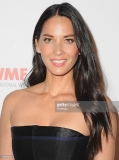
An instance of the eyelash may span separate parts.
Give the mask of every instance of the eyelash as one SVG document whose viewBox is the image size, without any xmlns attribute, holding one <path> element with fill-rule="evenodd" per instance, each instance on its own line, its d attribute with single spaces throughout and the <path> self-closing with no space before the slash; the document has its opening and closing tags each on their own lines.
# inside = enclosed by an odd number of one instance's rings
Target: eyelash
<svg viewBox="0 0 119 160">
<path fill-rule="evenodd" d="M 69 41 L 71 40 L 71 42 L 75 42 L 74 41 L 73 39 L 65 39 Z"/>
<path fill-rule="evenodd" d="M 50 39 L 51 40 L 50 38 L 45 38 L 44 41 L 48 40 L 48 43 Z"/>
<path fill-rule="evenodd" d="M 67 40 L 68 40 L 68 42 L 71 40 L 71 43 L 74 42 L 74 39 L 64 39 Z M 44 41 L 48 42 L 46 41 L 47 39 L 49 43 L 49 40 L 53 40 L 49 38 L 45 38 Z"/>
</svg>

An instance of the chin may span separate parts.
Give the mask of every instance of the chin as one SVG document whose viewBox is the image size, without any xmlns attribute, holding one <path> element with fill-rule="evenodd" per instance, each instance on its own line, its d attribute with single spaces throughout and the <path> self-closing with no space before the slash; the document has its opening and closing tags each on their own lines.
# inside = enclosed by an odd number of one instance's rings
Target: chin
<svg viewBox="0 0 119 160">
<path fill-rule="evenodd" d="M 59 71 L 61 72 L 55 71 L 53 72 L 49 72 L 53 75 L 59 76 L 63 76 L 69 73 L 71 71 L 64 71 L 66 72 L 61 71 L 63 72 Z"/>
<path fill-rule="evenodd" d="M 63 69 L 59 68 L 54 68 L 49 70 L 48 68 L 47 71 L 53 75 L 60 76 L 62 76 L 68 74 L 70 71 L 71 73 L 72 68 L 70 69 L 63 68 L 65 69 L 61 68 Z"/>
<path fill-rule="evenodd" d="M 68 74 L 66 73 L 50 73 L 53 75 L 58 76 L 62 76 Z"/>
</svg>

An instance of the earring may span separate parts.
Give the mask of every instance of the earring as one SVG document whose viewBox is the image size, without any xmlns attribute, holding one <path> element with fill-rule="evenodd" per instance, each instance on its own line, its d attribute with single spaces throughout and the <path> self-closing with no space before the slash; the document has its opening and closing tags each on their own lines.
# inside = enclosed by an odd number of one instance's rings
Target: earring
<svg viewBox="0 0 119 160">
<path fill-rule="evenodd" d="M 36 51 L 37 54 L 42 54 L 40 53 Z"/>
</svg>

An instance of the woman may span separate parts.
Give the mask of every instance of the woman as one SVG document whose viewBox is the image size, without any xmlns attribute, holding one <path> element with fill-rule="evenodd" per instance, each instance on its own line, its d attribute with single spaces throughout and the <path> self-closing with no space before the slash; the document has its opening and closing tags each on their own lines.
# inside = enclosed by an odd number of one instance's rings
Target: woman
<svg viewBox="0 0 119 160">
<path fill-rule="evenodd" d="M 110 98 L 105 95 L 104 83 L 101 71 L 96 54 L 93 41 L 91 35 L 87 26 L 79 12 L 69 3 L 64 3 L 60 4 L 56 4 L 49 7 L 45 10 L 38 21 L 33 34 L 33 47 L 34 51 L 33 64 L 33 68 L 29 77 L 25 81 L 27 89 L 17 90 L 9 94 L 4 101 L 1 115 L 0 128 L 1 133 L 0 138 L 0 154 L 3 159 L 7 156 L 5 159 L 30 160 L 62 160 L 83 160 L 87 159 L 102 160 L 114 160 L 115 153 L 116 125 L 116 117 L 114 113 L 109 111 L 112 107 Z M 66 102 L 67 101 L 79 101 L 81 112 L 55 112 L 55 103 L 60 101 Z M 92 105 L 88 103 L 83 105 L 83 101 L 97 102 Z M 99 101 L 108 102 L 100 105 Z M 11 155 L 14 155 L 14 159 Z"/>
</svg>

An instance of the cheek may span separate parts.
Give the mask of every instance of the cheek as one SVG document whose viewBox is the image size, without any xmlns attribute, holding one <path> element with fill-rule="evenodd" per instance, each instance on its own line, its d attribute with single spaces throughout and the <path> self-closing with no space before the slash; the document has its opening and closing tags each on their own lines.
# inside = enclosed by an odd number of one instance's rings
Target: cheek
<svg viewBox="0 0 119 160">
<path fill-rule="evenodd" d="M 46 66 L 46 63 L 48 59 L 50 51 L 49 47 L 48 47 L 42 43 L 40 46 L 41 56 L 43 62 Z"/>
<path fill-rule="evenodd" d="M 47 55 L 52 52 L 52 48 L 54 48 L 50 45 L 47 45 L 43 43 L 40 45 L 40 48 L 41 52 L 44 56 Z"/>
<path fill-rule="evenodd" d="M 69 57 L 74 58 L 78 56 L 79 52 L 77 47 L 75 46 L 71 47 L 70 46 L 67 50 L 67 53 L 71 56 Z"/>
<path fill-rule="evenodd" d="M 50 50 L 50 48 L 43 44 L 41 45 L 40 46 L 40 50 L 43 57 L 47 55 L 48 55 L 48 54 Z"/>
</svg>

